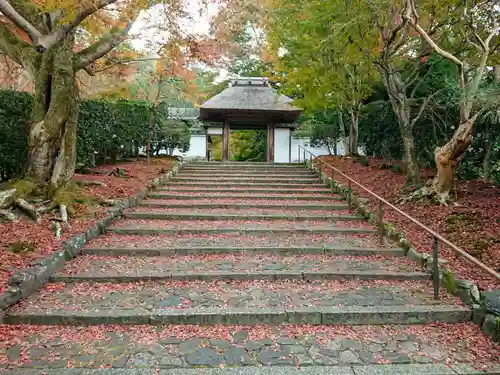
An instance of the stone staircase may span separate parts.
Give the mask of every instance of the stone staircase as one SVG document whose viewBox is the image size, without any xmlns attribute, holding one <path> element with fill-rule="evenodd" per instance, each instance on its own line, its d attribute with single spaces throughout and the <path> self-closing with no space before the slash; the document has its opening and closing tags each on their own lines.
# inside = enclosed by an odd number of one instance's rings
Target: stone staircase
<svg viewBox="0 0 500 375">
<path fill-rule="evenodd" d="M 326 188 L 314 173 L 299 165 L 260 163 L 202 163 L 187 164 L 165 187 L 152 192 L 138 207 L 129 210 L 100 237 L 88 244 L 82 255 L 67 264 L 44 289 L 10 310 L 5 318 L 6 322 L 26 327 L 41 325 L 33 334 L 23 336 L 29 349 L 37 348 L 59 359 L 56 365 L 32 355 L 25 367 L 84 367 L 165 368 L 285 365 L 297 367 L 335 365 L 339 374 L 385 374 L 390 364 L 403 366 L 394 373 L 410 373 L 455 374 L 459 371 L 443 364 L 461 353 L 448 342 L 445 346 L 437 337 L 470 319 L 471 311 L 443 292 L 441 300 L 433 301 L 430 275 L 405 257 L 403 251 L 392 244 L 378 246 L 376 229 L 348 210 L 346 202 Z M 56 340 L 47 325 L 55 325 L 66 332 L 66 341 Z M 82 332 L 92 332 L 81 339 Z"/>
</svg>

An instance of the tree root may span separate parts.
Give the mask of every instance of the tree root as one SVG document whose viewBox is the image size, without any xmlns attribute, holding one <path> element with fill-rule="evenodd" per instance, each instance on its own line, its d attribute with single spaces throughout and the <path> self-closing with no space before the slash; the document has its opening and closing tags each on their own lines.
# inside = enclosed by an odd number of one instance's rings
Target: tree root
<svg viewBox="0 0 500 375">
<path fill-rule="evenodd" d="M 61 217 L 61 220 L 68 226 L 69 226 L 68 221 L 68 214 L 66 205 L 62 204 L 60 206 L 59 204 L 59 209 Z"/>
<path fill-rule="evenodd" d="M 76 181 L 75 181 L 77 185 L 84 186 L 96 186 L 107 187 L 107 186 L 104 182 L 100 181 L 94 181 L 82 180 L 78 180 Z"/>
<path fill-rule="evenodd" d="M 108 175 L 111 176 L 119 177 L 124 178 L 128 177 L 128 175 L 125 169 L 117 167 L 117 168 L 111 171 Z"/>
<path fill-rule="evenodd" d="M 12 222 L 17 220 L 17 219 L 16 215 L 9 210 L 5 209 L 0 209 L 0 216 L 5 218 L 7 220 Z"/>
<path fill-rule="evenodd" d="M 38 223 L 40 222 L 40 214 L 36 208 L 25 200 L 21 198 L 17 198 L 15 201 L 15 205 L 27 213 Z"/>
<path fill-rule="evenodd" d="M 10 207 L 15 198 L 17 190 L 15 189 L 8 189 L 10 190 L 1 191 L 0 194 L 0 208 L 6 208 Z"/>
<path fill-rule="evenodd" d="M 396 202 L 399 204 L 405 204 L 409 202 L 420 202 L 426 200 L 430 201 L 431 203 L 445 206 L 449 206 L 448 205 L 450 201 L 449 197 L 449 193 L 443 194 L 438 193 L 432 189 L 432 184 L 428 184 L 413 192 L 409 196 L 401 198 Z"/>
</svg>

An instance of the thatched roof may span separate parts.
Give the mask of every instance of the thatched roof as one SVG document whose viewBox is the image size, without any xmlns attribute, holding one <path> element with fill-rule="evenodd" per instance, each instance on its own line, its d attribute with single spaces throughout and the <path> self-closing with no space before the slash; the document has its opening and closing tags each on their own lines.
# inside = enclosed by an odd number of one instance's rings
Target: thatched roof
<svg viewBox="0 0 500 375">
<path fill-rule="evenodd" d="M 199 116 L 199 110 L 196 108 L 171 107 L 167 109 L 168 111 L 168 117 L 172 119 L 187 120 L 197 120 Z"/>
<path fill-rule="evenodd" d="M 292 105 L 292 99 L 284 95 L 280 95 L 271 87 L 265 78 L 239 78 L 229 82 L 229 87 L 203 104 L 200 108 L 200 119 L 207 121 L 229 121 L 233 123 L 265 123 L 270 122 L 291 123 L 296 121 L 302 111 L 303 110 Z"/>
</svg>

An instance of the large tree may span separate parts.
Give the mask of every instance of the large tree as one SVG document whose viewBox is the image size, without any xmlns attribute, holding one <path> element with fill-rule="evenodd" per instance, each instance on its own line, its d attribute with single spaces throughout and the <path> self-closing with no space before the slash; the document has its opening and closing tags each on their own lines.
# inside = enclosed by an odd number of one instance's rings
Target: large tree
<svg viewBox="0 0 500 375">
<path fill-rule="evenodd" d="M 500 46 L 500 24 L 498 0 L 486 0 L 457 3 L 457 8 L 461 15 L 459 22 L 454 23 L 450 29 L 453 34 L 454 42 L 449 48 L 425 28 L 425 17 L 421 17 L 417 6 L 420 5 L 421 11 L 429 11 L 414 0 L 405 0 L 402 16 L 404 23 L 408 23 L 421 37 L 426 45 L 436 53 L 456 65 L 456 76 L 459 88 L 459 122 L 453 135 L 447 143 L 435 149 L 435 161 L 437 169 L 437 173 L 432 181 L 425 187 L 415 193 L 413 197 L 435 197 L 440 203 L 446 203 L 454 184 L 454 171 L 472 142 L 475 124 L 478 117 L 488 106 L 481 94 L 481 88 L 488 66 L 492 67 L 497 61 L 493 61 L 494 53 Z M 495 97 L 498 102 L 498 92 Z"/>
<path fill-rule="evenodd" d="M 75 77 L 77 72 L 83 70 L 93 75 L 93 63 L 105 56 L 126 39 L 128 33 L 139 12 L 159 2 L 143 0 L 111 0 L 55 1 L 0 0 L 0 11 L 3 16 L 0 21 L 0 49 L 14 61 L 26 69 L 35 82 L 35 99 L 29 138 L 29 153 L 24 178 L 43 188 L 46 194 L 52 195 L 59 189 L 64 187 L 74 174 L 76 151 L 76 130 L 79 92 Z M 179 13 L 182 0 L 172 0 L 164 4 L 172 15 Z M 77 48 L 78 44 L 84 44 L 83 48 Z"/>
</svg>

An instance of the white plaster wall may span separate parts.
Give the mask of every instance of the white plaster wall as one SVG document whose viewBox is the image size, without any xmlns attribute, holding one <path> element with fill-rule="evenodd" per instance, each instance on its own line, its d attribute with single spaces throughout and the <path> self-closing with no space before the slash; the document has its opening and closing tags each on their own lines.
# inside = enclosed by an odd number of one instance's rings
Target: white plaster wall
<svg viewBox="0 0 500 375">
<path fill-rule="evenodd" d="M 275 128 L 274 152 L 274 162 L 283 163 L 289 163 L 289 151 L 290 145 L 289 143 L 290 129 L 284 128 Z"/>
<path fill-rule="evenodd" d="M 221 128 L 208 128 L 207 131 L 208 134 L 211 135 L 222 135 L 223 133 L 223 129 Z"/>
<path fill-rule="evenodd" d="M 185 158 L 201 157 L 206 158 L 206 135 L 192 135 L 190 141 L 190 148 L 188 152 L 182 153 L 177 149 L 173 152 L 175 156 L 181 156 Z"/>
<path fill-rule="evenodd" d="M 291 148 L 292 152 L 291 157 L 291 162 L 298 162 L 298 149 L 299 145 L 303 147 L 307 150 L 318 156 L 323 155 L 329 155 L 327 147 L 314 147 L 310 146 L 310 138 L 292 138 L 292 143 Z M 340 156 L 346 155 L 346 151 L 347 151 L 344 147 L 344 142 L 339 140 L 337 144 L 337 154 Z M 364 155 L 364 150 L 359 146 L 358 151 L 359 155 Z M 302 162 L 303 156 L 303 151 L 301 151 L 300 158 Z"/>
</svg>

